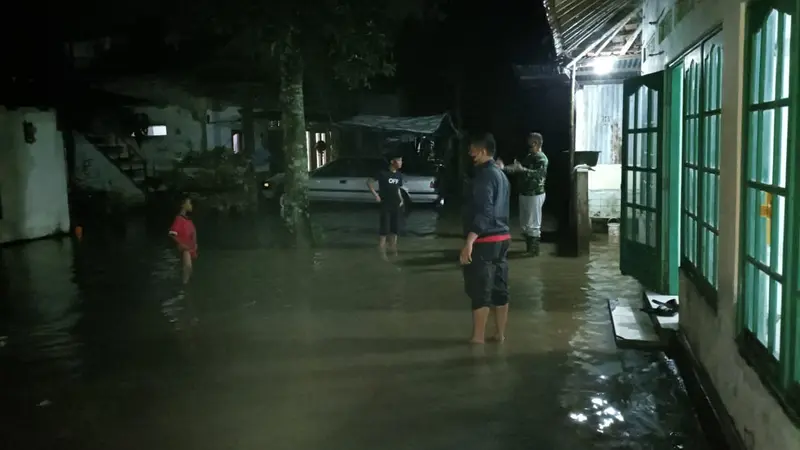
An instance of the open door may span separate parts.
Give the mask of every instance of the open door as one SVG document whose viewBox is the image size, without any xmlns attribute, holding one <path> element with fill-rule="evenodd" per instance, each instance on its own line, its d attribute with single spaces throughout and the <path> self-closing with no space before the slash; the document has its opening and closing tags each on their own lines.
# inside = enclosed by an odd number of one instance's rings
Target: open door
<svg viewBox="0 0 800 450">
<path fill-rule="evenodd" d="M 666 268 L 668 257 L 664 244 L 664 202 L 662 194 L 664 174 L 663 160 L 663 139 L 664 71 L 626 80 L 623 87 L 622 158 L 620 265 L 621 273 L 635 278 L 648 290 L 664 294 L 668 290 Z"/>
</svg>

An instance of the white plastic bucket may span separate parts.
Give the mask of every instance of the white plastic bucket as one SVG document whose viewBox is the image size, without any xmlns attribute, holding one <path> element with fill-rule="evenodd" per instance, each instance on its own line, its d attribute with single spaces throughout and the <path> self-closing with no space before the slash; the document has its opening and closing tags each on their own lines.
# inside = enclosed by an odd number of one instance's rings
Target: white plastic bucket
<svg viewBox="0 0 800 450">
<path fill-rule="evenodd" d="M 620 224 L 618 219 L 609 219 L 607 223 L 608 235 L 608 239 L 609 243 L 615 244 L 619 244 L 620 236 Z"/>
</svg>

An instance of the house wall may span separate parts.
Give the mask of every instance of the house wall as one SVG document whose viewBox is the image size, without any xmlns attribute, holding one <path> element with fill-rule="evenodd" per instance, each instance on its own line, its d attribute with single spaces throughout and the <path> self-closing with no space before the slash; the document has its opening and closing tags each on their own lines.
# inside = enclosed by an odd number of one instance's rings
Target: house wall
<svg viewBox="0 0 800 450">
<path fill-rule="evenodd" d="M 167 127 L 167 135 L 146 137 L 139 147 L 142 155 L 148 162 L 148 167 L 159 171 L 172 169 L 175 160 L 192 151 L 198 151 L 202 149 L 202 139 L 203 127 L 205 127 L 208 134 L 208 148 L 214 148 L 215 144 L 224 145 L 222 125 L 208 124 L 199 121 L 194 118 L 189 110 L 176 106 L 159 107 L 151 106 L 134 108 L 135 112 L 147 115 L 151 125 L 156 126 L 162 125 Z M 228 145 L 230 145 L 230 127 L 226 126 Z"/>
<path fill-rule="evenodd" d="M 219 111 L 208 110 L 206 114 L 206 122 L 202 123 L 194 118 L 189 110 L 176 106 L 159 107 L 152 106 L 134 108 L 135 112 L 145 114 L 149 117 L 151 125 L 163 125 L 167 127 L 167 136 L 154 136 L 146 138 L 140 147 L 142 155 L 147 160 L 151 169 L 160 170 L 170 170 L 176 160 L 184 156 L 189 152 L 194 151 L 208 150 L 217 147 L 233 148 L 233 142 L 232 135 L 234 130 L 242 131 L 242 123 L 239 108 L 235 107 L 229 107 Z M 261 133 L 266 133 L 267 125 L 266 121 L 254 120 L 254 131 L 255 139 L 259 139 Z M 203 148 L 203 127 L 205 127 L 207 142 L 206 148 Z"/>
<path fill-rule="evenodd" d="M 622 173 L 621 164 L 598 164 L 593 171 L 588 172 L 588 188 L 589 214 L 592 219 L 620 219 L 621 191 Z"/>
<path fill-rule="evenodd" d="M 133 108 L 134 112 L 147 115 L 152 126 L 163 125 L 167 127 L 167 135 L 146 137 L 139 147 L 140 154 L 147 162 L 148 175 L 155 175 L 155 171 L 168 171 L 173 168 L 175 161 L 191 151 L 200 151 L 203 146 L 203 127 L 207 134 L 207 149 L 212 149 L 218 146 L 232 148 L 232 130 L 241 128 L 241 121 L 238 108 L 227 108 L 221 111 L 207 111 L 207 121 L 202 123 L 193 117 L 188 109 L 175 106 L 162 107 L 151 106 Z M 82 187 L 116 193 L 130 203 L 134 204 L 144 202 L 145 196 L 141 189 L 112 163 L 90 142 L 81 133 L 75 133 L 76 156 L 75 161 L 76 182 Z M 256 133 L 261 129 L 256 126 Z"/>
<path fill-rule="evenodd" d="M 42 111 L 31 108 L 8 110 L 0 106 L 0 206 L 0 243 L 44 237 L 69 231 L 70 223 L 67 190 L 67 169 L 62 134 L 57 128 L 55 111 Z M 23 128 L 24 121 L 30 122 L 36 127 L 35 142 L 31 144 L 25 142 Z"/>
<path fill-rule="evenodd" d="M 721 122 L 720 191 L 726 197 L 719 202 L 720 212 L 719 228 L 718 309 L 714 312 L 689 280 L 682 276 L 680 282 L 681 307 L 680 326 L 690 342 L 694 352 L 710 375 L 726 407 L 748 447 L 755 450 L 800 449 L 800 431 L 792 423 L 739 353 L 735 341 L 735 330 L 739 253 L 739 216 L 740 208 L 739 183 L 741 171 L 742 96 L 744 19 L 744 4 L 736 0 L 702 0 L 673 30 L 659 45 L 657 35 L 647 50 L 649 55 L 643 65 L 643 72 L 648 73 L 663 69 L 666 64 L 676 59 L 721 23 L 724 49 L 722 118 Z M 647 44 L 657 32 L 656 26 L 649 25 L 672 3 L 666 0 L 645 1 L 643 40 Z"/>
</svg>

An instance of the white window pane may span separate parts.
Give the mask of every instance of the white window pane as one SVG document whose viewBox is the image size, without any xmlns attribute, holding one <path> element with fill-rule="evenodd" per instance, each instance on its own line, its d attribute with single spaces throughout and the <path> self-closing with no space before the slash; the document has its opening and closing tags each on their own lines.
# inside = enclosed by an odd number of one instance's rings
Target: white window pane
<svg viewBox="0 0 800 450">
<path fill-rule="evenodd" d="M 152 126 L 149 126 L 147 130 L 147 136 L 166 136 L 167 134 L 167 126 L 163 125 L 156 125 Z"/>
</svg>

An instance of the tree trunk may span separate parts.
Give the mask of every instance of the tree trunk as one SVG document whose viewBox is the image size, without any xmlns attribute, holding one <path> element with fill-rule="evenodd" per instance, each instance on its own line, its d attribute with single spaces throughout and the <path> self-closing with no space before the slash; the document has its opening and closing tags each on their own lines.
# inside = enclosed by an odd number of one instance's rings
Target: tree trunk
<svg viewBox="0 0 800 450">
<path fill-rule="evenodd" d="M 310 247 L 313 242 L 313 235 L 310 223 L 308 192 L 308 154 L 306 140 L 306 129 L 304 109 L 304 91 L 303 87 L 304 71 L 302 56 L 289 39 L 284 44 L 280 58 L 280 66 L 281 84 L 280 88 L 281 118 L 281 126 L 283 130 L 283 147 L 286 165 L 284 188 L 283 218 L 288 230 L 295 236 L 298 247 Z"/>
</svg>

